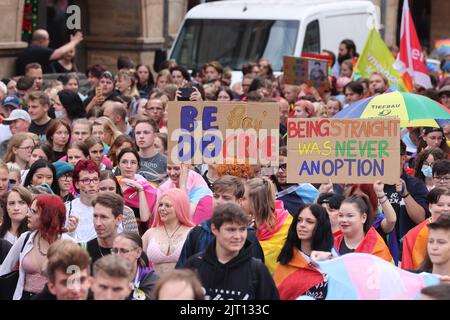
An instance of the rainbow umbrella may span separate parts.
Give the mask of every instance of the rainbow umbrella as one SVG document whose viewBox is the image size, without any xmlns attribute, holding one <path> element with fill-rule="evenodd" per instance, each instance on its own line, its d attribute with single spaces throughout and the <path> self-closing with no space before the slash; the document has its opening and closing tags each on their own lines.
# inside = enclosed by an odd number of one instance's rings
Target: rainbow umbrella
<svg viewBox="0 0 450 320">
<path fill-rule="evenodd" d="M 359 118 L 363 119 L 376 118 L 386 118 L 395 117 L 400 119 L 401 127 L 419 127 L 423 126 L 432 127 L 440 127 L 435 119 L 450 119 L 450 110 L 441 104 L 425 96 L 410 93 L 395 91 L 363 99 L 351 104 L 347 107 L 336 114 L 333 118 Z"/>
</svg>

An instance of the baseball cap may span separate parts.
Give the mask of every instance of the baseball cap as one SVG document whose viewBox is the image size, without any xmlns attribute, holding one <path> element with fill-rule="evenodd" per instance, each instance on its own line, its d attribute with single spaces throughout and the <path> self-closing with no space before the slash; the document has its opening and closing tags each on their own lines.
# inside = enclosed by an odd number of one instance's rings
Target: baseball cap
<svg viewBox="0 0 450 320">
<path fill-rule="evenodd" d="M 29 123 L 31 123 L 31 119 L 29 115 L 25 110 L 19 109 L 14 109 L 10 114 L 8 118 L 4 119 L 2 123 L 5 125 L 9 125 L 12 121 L 20 119 L 27 121 Z"/>
<path fill-rule="evenodd" d="M 441 95 L 445 93 L 446 94 L 450 94 L 450 85 L 447 85 L 443 86 L 440 90 L 439 88 L 438 94 Z"/>
<path fill-rule="evenodd" d="M 5 106 L 11 106 L 15 108 L 19 108 L 20 104 L 20 102 L 19 98 L 15 95 L 9 95 L 5 97 L 4 97 L 2 101 L 2 105 Z"/>
<path fill-rule="evenodd" d="M 102 78 L 109 78 L 109 79 L 114 81 L 114 77 L 112 73 L 113 72 L 111 72 L 107 70 L 105 71 L 101 74 L 100 80 Z"/>
</svg>

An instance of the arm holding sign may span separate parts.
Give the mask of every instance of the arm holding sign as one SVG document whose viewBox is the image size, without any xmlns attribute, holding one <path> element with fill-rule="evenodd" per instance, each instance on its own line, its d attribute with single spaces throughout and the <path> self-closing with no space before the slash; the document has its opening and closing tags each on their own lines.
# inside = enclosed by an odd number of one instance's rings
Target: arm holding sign
<svg viewBox="0 0 450 320">
<path fill-rule="evenodd" d="M 394 228 L 397 220 L 396 213 L 384 191 L 384 185 L 381 180 L 377 180 L 373 185 L 376 194 L 380 205 L 382 209 L 384 214 L 384 218 L 381 222 L 381 227 L 384 233 L 390 233 Z"/>
<path fill-rule="evenodd" d="M 396 186 L 396 190 L 402 197 L 405 204 L 406 211 L 411 220 L 416 224 L 418 224 L 424 221 L 426 217 L 426 212 L 424 208 L 419 204 L 407 188 L 407 186 L 404 180 L 400 179 Z M 419 190 L 415 190 L 416 193 Z M 414 195 L 417 196 L 422 196 L 420 195 Z"/>
<path fill-rule="evenodd" d="M 319 188 L 319 195 L 325 193 L 334 192 L 333 189 L 333 184 L 331 179 L 330 177 L 327 184 L 321 184 Z"/>
</svg>

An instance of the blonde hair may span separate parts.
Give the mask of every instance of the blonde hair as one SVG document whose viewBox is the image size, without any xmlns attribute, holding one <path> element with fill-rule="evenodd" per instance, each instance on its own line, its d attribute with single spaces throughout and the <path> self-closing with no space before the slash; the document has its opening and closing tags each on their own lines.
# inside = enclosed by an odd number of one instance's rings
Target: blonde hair
<svg viewBox="0 0 450 320">
<path fill-rule="evenodd" d="M 15 155 L 13 151 L 13 148 L 18 148 L 24 141 L 28 139 L 33 140 L 29 135 L 28 133 L 22 132 L 23 133 L 18 133 L 12 136 L 8 144 L 7 150 L 3 159 L 5 163 L 11 162 L 15 162 Z M 34 140 L 33 143 L 34 145 Z"/>
<path fill-rule="evenodd" d="M 258 226 L 264 224 L 266 225 L 269 230 L 271 230 L 276 226 L 277 222 L 275 214 L 275 200 L 276 190 L 274 185 L 271 180 L 266 177 L 258 177 L 247 181 L 245 185 L 248 190 L 248 194 L 250 203 L 253 210 L 252 214 Z"/>
<path fill-rule="evenodd" d="M 123 134 L 122 133 L 122 132 L 118 130 L 118 129 L 111 119 L 105 116 L 103 116 L 97 119 L 98 120 L 103 124 L 103 128 L 104 132 L 106 132 L 110 133 L 112 137 L 112 141 L 109 143 L 112 144 L 117 137 Z"/>
<path fill-rule="evenodd" d="M 128 96 L 135 97 L 139 97 L 139 92 L 137 88 L 137 80 L 135 74 L 136 71 L 133 69 L 128 70 L 126 69 L 121 69 L 117 74 L 117 78 L 120 79 L 126 79 L 130 80 L 131 84 Z"/>
</svg>

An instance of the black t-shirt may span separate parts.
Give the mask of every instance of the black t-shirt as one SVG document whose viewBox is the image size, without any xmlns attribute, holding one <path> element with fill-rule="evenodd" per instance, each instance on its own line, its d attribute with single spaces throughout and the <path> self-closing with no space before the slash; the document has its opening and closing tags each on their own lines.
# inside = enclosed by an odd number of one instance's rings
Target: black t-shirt
<svg viewBox="0 0 450 320">
<path fill-rule="evenodd" d="M 91 262 L 92 264 L 97 260 L 104 256 L 111 254 L 111 248 L 104 248 L 99 245 L 98 242 L 97 238 L 95 238 L 86 243 L 86 248 L 92 260 Z"/>
<path fill-rule="evenodd" d="M 16 75 L 25 75 L 25 66 L 30 63 L 39 63 L 42 67 L 43 73 L 51 73 L 50 57 L 55 50 L 50 48 L 45 48 L 31 45 L 24 50 L 19 56 L 16 63 Z"/>
<path fill-rule="evenodd" d="M 52 73 L 63 73 L 76 72 L 76 71 L 73 65 L 72 67 L 73 68 L 69 70 L 67 69 L 57 61 L 52 61 L 50 65 L 51 69 L 52 69 Z"/>
<path fill-rule="evenodd" d="M 58 160 L 62 158 L 62 157 L 66 156 L 66 152 L 64 151 L 54 151 L 53 149 L 53 157 L 52 162 L 60 161 Z"/>
<path fill-rule="evenodd" d="M 343 239 L 340 246 L 339 251 L 340 254 L 343 255 L 348 253 L 352 253 L 356 250 L 352 249 L 348 248 L 348 247 L 345 242 L 345 240 Z"/>
<path fill-rule="evenodd" d="M 41 142 L 45 142 L 47 141 L 46 136 L 46 131 L 49 126 L 50 126 L 52 119 L 50 119 L 46 124 L 42 125 L 38 125 L 34 122 L 32 121 L 29 128 L 29 132 L 33 133 L 39 136 L 39 138 Z"/>
</svg>

